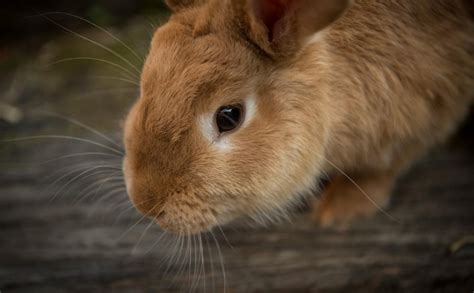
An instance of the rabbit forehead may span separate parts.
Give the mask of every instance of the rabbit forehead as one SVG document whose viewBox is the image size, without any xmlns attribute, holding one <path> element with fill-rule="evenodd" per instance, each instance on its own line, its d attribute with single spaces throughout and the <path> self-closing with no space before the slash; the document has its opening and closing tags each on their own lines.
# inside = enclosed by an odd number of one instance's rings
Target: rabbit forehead
<svg viewBox="0 0 474 293">
<path fill-rule="evenodd" d="M 253 59 L 251 52 L 240 44 L 211 34 L 196 38 L 191 36 L 187 28 L 178 23 L 170 23 L 158 31 L 154 38 L 152 48 L 145 64 L 142 76 L 141 89 L 142 102 L 147 105 L 147 112 L 145 124 L 152 128 L 158 129 L 164 126 L 169 129 L 173 125 L 181 129 L 192 124 L 197 113 L 211 111 L 225 102 L 225 98 L 234 96 L 233 92 L 239 91 L 253 80 L 258 70 L 259 63 Z"/>
</svg>

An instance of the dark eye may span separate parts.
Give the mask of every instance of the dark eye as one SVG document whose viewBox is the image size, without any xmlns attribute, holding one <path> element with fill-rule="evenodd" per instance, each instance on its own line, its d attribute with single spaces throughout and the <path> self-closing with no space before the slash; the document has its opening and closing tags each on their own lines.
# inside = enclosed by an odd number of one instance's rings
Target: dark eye
<svg viewBox="0 0 474 293">
<path fill-rule="evenodd" d="M 243 107 L 239 103 L 235 105 L 230 105 L 219 108 L 216 114 L 216 123 L 220 133 L 228 132 L 233 130 L 240 126 L 243 118 Z"/>
</svg>

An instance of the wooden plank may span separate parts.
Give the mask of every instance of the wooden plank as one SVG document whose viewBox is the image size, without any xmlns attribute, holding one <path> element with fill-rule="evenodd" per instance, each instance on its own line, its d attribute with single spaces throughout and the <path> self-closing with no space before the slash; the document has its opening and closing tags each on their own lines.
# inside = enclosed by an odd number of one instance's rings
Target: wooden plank
<svg viewBox="0 0 474 293">
<path fill-rule="evenodd" d="M 124 194 L 108 200 L 87 199 L 75 204 L 76 196 L 99 177 L 76 182 L 71 189 L 54 201 L 50 201 L 51 192 L 40 192 L 46 185 L 37 179 L 58 169 L 57 164 L 18 170 L 3 169 L 0 178 L 0 291 L 5 292 L 161 292 L 183 291 L 222 292 L 225 286 L 227 292 L 469 292 L 474 289 L 474 247 L 467 245 L 455 253 L 450 251 L 450 245 L 462 238 L 474 234 L 474 163 L 472 126 L 457 138 L 457 142 L 443 148 L 421 162 L 400 180 L 389 213 L 401 220 L 399 224 L 380 214 L 370 219 L 360 220 L 347 230 L 321 229 L 314 227 L 303 213 L 296 214 L 292 222 L 266 228 L 254 228 L 238 223 L 213 232 L 224 261 L 226 279 L 223 275 L 220 255 L 212 235 L 202 235 L 205 269 L 196 282 L 201 258 L 198 248 L 192 255 L 184 250 L 193 241 L 192 237 L 182 244 L 180 257 L 176 256 L 176 238 L 167 234 L 156 243 L 162 232 L 154 226 L 147 230 L 149 222 L 144 220 L 129 230 L 141 217 L 132 208 L 120 215 L 130 204 L 125 202 L 119 209 L 114 207 L 119 199 L 126 202 Z M 85 152 L 87 148 L 68 145 L 63 149 L 53 143 L 46 147 L 25 149 L 20 155 L 38 157 L 50 157 L 65 151 L 72 153 Z M 169 256 L 175 259 L 168 268 Z M 191 257 L 191 265 L 184 263 Z"/>
</svg>

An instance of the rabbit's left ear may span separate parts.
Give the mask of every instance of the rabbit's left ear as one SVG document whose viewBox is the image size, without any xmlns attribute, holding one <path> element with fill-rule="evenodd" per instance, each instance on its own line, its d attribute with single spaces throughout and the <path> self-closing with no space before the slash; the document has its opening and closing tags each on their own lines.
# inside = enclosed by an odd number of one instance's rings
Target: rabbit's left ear
<svg viewBox="0 0 474 293">
<path fill-rule="evenodd" d="M 166 3 L 169 8 L 174 12 L 176 12 L 185 8 L 190 7 L 201 4 L 206 1 L 202 0 L 165 0 Z"/>
<path fill-rule="evenodd" d="M 248 19 L 250 20 L 250 33 L 253 40 L 263 49 L 272 55 L 281 56 L 288 56 L 293 54 L 303 45 L 304 41 L 315 33 L 325 28 L 337 20 L 348 8 L 352 2 L 351 0 L 246 0 L 246 7 Z"/>
</svg>

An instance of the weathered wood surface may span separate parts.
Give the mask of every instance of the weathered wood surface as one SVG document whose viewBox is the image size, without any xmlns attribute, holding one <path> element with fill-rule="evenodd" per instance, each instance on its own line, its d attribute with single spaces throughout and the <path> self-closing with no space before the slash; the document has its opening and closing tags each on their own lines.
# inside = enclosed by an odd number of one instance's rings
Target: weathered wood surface
<svg viewBox="0 0 474 293">
<path fill-rule="evenodd" d="M 474 145 L 472 126 L 467 128 L 454 141 L 416 165 L 398 184 L 389 213 L 402 222 L 398 224 L 381 214 L 369 219 L 359 221 L 346 231 L 328 229 L 324 230 L 313 227 L 304 213 L 296 215 L 293 222 L 267 228 L 253 228 L 240 225 L 224 228 L 225 238 L 218 228 L 214 233 L 224 260 L 226 278 L 223 277 L 219 253 L 211 235 L 204 236 L 211 247 L 209 252 L 205 247 L 205 269 L 196 291 L 208 292 L 247 292 L 472 292 L 474 288 L 474 248 L 467 243 L 454 253 L 450 248 L 463 238 L 474 235 Z M 96 197 L 75 203 L 75 197 L 96 178 L 75 183 L 70 191 L 62 192 L 57 200 L 51 201 L 52 192 L 41 192 L 46 187 L 42 180 L 65 163 L 55 163 L 21 168 L 2 167 L 0 178 L 0 289 L 2 293 L 19 292 L 147 292 L 193 291 L 195 263 L 180 271 L 183 257 L 167 269 L 166 260 L 173 252 L 171 235 L 155 243 L 161 232 L 153 226 L 142 236 L 149 222 L 143 221 L 123 235 L 140 217 L 134 210 L 119 215 L 128 205 L 114 208 L 117 199 L 101 200 Z M 2 160 L 19 158 L 36 160 L 92 150 L 75 143 L 62 144 L 49 142 L 31 145 L 21 149 L 3 149 Z M 125 199 L 124 195 L 116 196 Z"/>
</svg>

